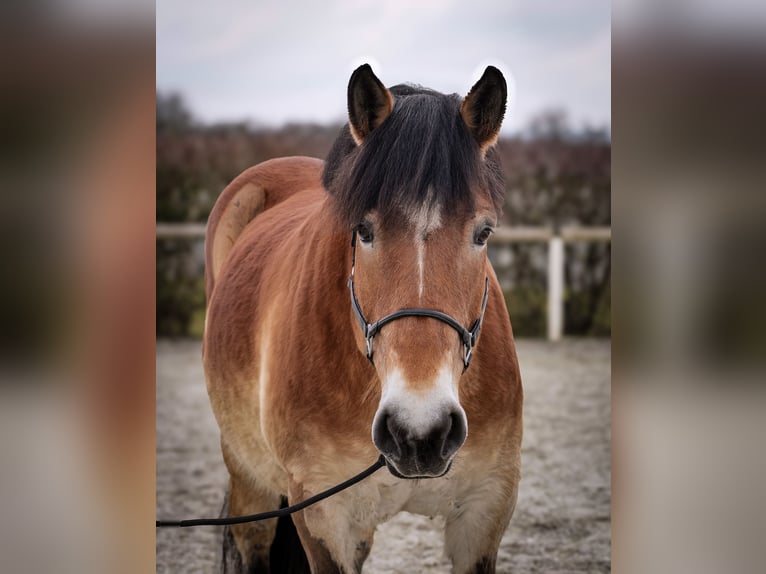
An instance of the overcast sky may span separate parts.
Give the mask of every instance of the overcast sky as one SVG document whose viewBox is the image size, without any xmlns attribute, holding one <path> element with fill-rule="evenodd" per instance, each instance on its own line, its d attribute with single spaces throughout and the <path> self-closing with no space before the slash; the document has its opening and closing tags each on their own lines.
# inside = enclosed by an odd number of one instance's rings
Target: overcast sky
<svg viewBox="0 0 766 574">
<path fill-rule="evenodd" d="M 490 0 L 324 0 L 320 1 L 206 0 L 158 0 L 157 5 L 157 90 L 181 92 L 195 116 L 204 121 L 249 121 L 270 125 L 303 120 L 324 122 L 345 120 L 347 78 L 356 66 L 368 61 L 386 86 L 411 81 L 447 93 L 465 94 L 488 63 L 499 66 L 509 82 L 510 95 L 504 133 L 517 133 L 542 109 L 565 108 L 573 126 L 609 127 L 611 120 L 611 59 L 610 3 L 605 0 Z"/>
</svg>

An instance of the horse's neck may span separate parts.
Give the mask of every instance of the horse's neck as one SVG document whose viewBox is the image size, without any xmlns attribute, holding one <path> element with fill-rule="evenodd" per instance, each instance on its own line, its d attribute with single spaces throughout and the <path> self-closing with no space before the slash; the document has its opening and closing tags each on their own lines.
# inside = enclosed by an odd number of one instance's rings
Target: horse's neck
<svg viewBox="0 0 766 574">
<path fill-rule="evenodd" d="M 302 241 L 311 247 L 305 251 L 303 286 L 312 308 L 325 310 L 330 316 L 333 326 L 344 327 L 349 323 L 349 298 L 346 284 L 350 271 L 350 258 L 351 254 L 350 233 L 346 233 L 331 211 L 326 201 L 319 205 L 316 213 L 309 215 L 306 221 Z"/>
<path fill-rule="evenodd" d="M 293 313 L 293 321 L 301 325 L 302 337 L 306 337 L 304 344 L 322 356 L 331 357 L 337 369 L 344 370 L 342 378 L 347 385 L 361 384 L 359 393 L 366 392 L 370 377 L 369 367 L 366 357 L 359 351 L 355 339 L 356 326 L 351 310 L 350 297 L 347 284 L 351 266 L 351 233 L 341 225 L 329 210 L 330 205 L 321 205 L 318 210 L 307 217 L 301 233 L 303 244 L 310 247 L 304 249 L 300 275 Z"/>
</svg>

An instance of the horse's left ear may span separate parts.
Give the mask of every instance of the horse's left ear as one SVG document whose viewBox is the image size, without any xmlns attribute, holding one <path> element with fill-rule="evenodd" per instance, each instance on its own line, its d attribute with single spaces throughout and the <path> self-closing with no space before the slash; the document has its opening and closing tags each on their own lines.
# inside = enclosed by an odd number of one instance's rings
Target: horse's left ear
<svg viewBox="0 0 766 574">
<path fill-rule="evenodd" d="M 393 108 L 393 98 L 391 94 L 373 72 L 369 64 L 364 64 L 355 70 L 350 79 L 348 87 L 348 102 L 349 124 L 352 136 L 359 146 L 373 129 L 377 128 L 388 116 Z"/>
<path fill-rule="evenodd" d="M 507 98 L 507 87 L 506 82 L 500 70 L 492 66 L 488 66 L 481 77 L 471 89 L 463 101 L 461 107 L 461 114 L 465 123 L 484 152 L 496 142 L 505 113 Z"/>
</svg>

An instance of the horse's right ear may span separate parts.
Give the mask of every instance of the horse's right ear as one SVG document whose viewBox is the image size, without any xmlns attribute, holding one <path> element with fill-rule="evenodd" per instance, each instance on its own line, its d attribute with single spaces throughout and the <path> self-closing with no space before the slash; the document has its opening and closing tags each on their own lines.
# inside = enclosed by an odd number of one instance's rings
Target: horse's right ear
<svg viewBox="0 0 766 574">
<path fill-rule="evenodd" d="M 355 70 L 350 79 L 348 87 L 348 107 L 350 131 L 355 142 L 360 145 L 373 129 L 377 128 L 388 116 L 393 108 L 393 98 L 391 94 L 374 74 L 369 64 L 364 64 Z"/>
</svg>

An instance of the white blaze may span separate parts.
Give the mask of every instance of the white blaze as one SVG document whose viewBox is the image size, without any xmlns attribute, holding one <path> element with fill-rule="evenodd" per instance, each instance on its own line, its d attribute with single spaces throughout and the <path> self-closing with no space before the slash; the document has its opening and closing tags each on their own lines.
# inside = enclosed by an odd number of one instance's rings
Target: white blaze
<svg viewBox="0 0 766 574">
<path fill-rule="evenodd" d="M 465 414 L 459 403 L 458 392 L 458 382 L 449 365 L 445 364 L 440 368 L 432 385 L 428 389 L 416 390 L 411 389 L 399 369 L 392 370 L 383 383 L 381 399 L 376 417 L 382 412 L 388 412 L 396 415 L 397 420 L 408 429 L 412 436 L 421 438 L 429 434 L 432 429 L 443 420 L 446 412 L 450 412 L 454 409 L 459 410 L 466 424 Z"/>
<path fill-rule="evenodd" d="M 410 220 L 414 228 L 414 241 L 417 252 L 419 298 L 422 299 L 424 288 L 424 271 L 425 249 L 426 236 L 441 227 L 441 210 L 439 205 L 431 206 L 424 205 L 417 210 L 410 214 Z"/>
</svg>

